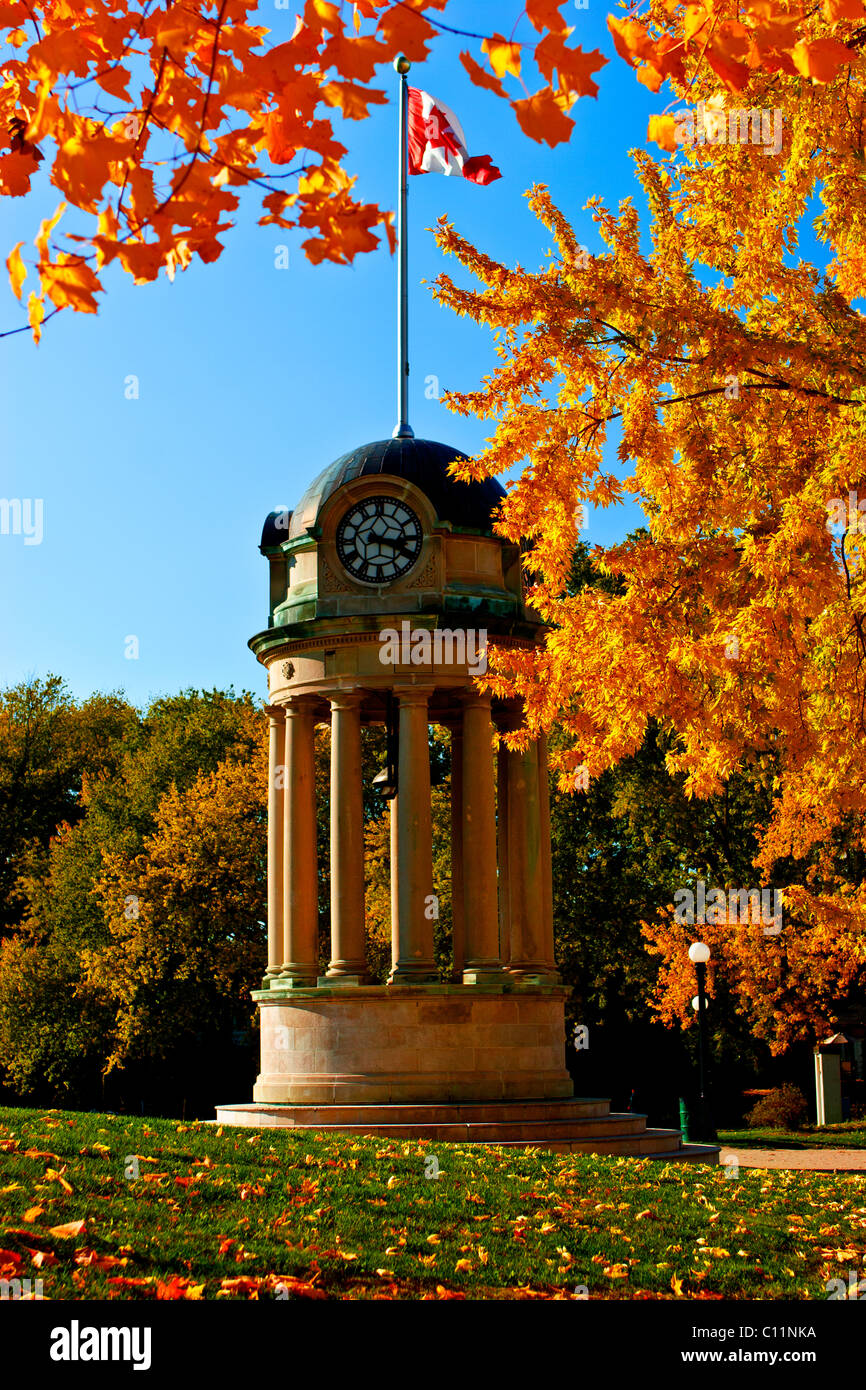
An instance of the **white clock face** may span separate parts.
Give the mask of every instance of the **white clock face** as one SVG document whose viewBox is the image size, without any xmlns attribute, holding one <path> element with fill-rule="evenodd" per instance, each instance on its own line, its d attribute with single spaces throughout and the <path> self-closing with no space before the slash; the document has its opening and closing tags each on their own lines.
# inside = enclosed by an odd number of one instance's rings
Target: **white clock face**
<svg viewBox="0 0 866 1390">
<path fill-rule="evenodd" d="M 340 561 L 352 577 L 360 582 L 376 585 L 387 583 L 405 575 L 417 561 L 422 546 L 423 530 L 418 515 L 404 502 L 385 495 L 365 499 L 353 505 L 339 523 L 336 540 Z"/>
</svg>

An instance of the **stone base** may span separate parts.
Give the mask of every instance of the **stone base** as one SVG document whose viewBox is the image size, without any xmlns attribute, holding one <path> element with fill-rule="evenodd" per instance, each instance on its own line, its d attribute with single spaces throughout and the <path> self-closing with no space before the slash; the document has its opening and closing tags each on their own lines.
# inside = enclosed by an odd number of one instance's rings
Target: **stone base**
<svg viewBox="0 0 866 1390">
<path fill-rule="evenodd" d="M 261 1104 L 336 1105 L 564 1098 L 573 1096 L 573 1085 L 565 1065 L 564 986 L 515 984 L 372 986 L 280 990 L 278 981 L 270 981 L 268 988 L 254 995 L 260 1006 L 262 1070 L 254 1089 L 254 1101 Z"/>
<path fill-rule="evenodd" d="M 506 1149 L 542 1149 L 555 1152 L 614 1155 L 679 1162 L 718 1162 L 719 1148 L 714 1145 L 684 1145 L 678 1130 L 648 1128 L 645 1114 L 611 1114 L 608 1100 L 592 1098 L 573 1098 L 562 1100 L 491 1101 L 486 1103 L 359 1105 L 283 1105 L 259 1103 L 217 1106 L 217 1123 L 262 1129 L 270 1127 L 380 1137 L 396 1140 L 417 1139 L 429 1144 L 465 1143 L 493 1144 Z"/>
</svg>

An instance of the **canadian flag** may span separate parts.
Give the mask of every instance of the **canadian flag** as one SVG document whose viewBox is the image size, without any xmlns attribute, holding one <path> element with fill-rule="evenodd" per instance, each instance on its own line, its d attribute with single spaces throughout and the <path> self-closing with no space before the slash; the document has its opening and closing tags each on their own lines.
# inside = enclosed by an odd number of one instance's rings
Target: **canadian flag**
<svg viewBox="0 0 866 1390">
<path fill-rule="evenodd" d="M 409 174 L 437 172 L 447 175 L 458 174 L 478 184 L 485 185 L 501 177 L 500 171 L 492 164 L 490 155 L 469 157 L 463 131 L 454 113 L 443 103 L 421 89 L 408 87 L 408 118 Z"/>
</svg>

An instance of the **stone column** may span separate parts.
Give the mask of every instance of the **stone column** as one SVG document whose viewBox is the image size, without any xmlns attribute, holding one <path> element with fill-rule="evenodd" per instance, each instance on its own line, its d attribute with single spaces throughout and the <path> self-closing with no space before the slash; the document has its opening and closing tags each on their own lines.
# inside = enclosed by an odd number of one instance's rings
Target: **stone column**
<svg viewBox="0 0 866 1390">
<path fill-rule="evenodd" d="M 508 830 L 508 749 L 500 742 L 497 754 L 497 826 L 500 956 L 504 967 L 508 968 L 510 961 L 511 938 L 510 917 L 510 854 Z"/>
<path fill-rule="evenodd" d="M 286 774 L 284 761 L 285 739 L 285 712 L 281 706 L 267 705 L 265 709 L 269 719 L 268 811 L 267 854 L 267 915 L 268 931 L 266 980 L 280 976 L 283 958 L 283 871 L 284 805 Z"/>
<path fill-rule="evenodd" d="M 463 848 L 463 737 L 462 726 L 456 724 L 451 731 L 451 891 L 453 964 L 452 979 L 462 981 L 465 956 L 464 871 Z"/>
<path fill-rule="evenodd" d="M 392 966 L 388 983 L 403 984 L 434 982 L 438 980 L 434 956 L 432 901 L 432 838 L 428 733 L 428 688 L 410 688 L 394 691 L 399 703 L 398 794 L 392 806 L 391 863 L 392 905 Z"/>
<path fill-rule="evenodd" d="M 545 939 L 544 852 L 542 845 L 542 823 L 539 792 L 538 758 L 536 745 L 531 742 L 524 751 L 507 752 L 510 928 L 511 942 L 508 971 L 521 979 L 544 981 L 557 978 L 549 960 Z"/>
<path fill-rule="evenodd" d="M 544 911 L 543 920 L 543 950 L 550 970 L 556 974 L 554 942 L 552 862 L 548 752 L 546 733 L 541 733 L 536 743 L 538 766 L 542 864 L 542 884 Z"/>
<path fill-rule="evenodd" d="M 316 807 L 314 761 L 314 714 L 312 708 L 300 699 L 293 699 L 286 704 L 286 773 L 284 835 L 284 914 L 282 979 L 296 986 L 314 986 L 318 975 L 318 890 L 316 844 Z"/>
<path fill-rule="evenodd" d="M 326 978 L 361 984 L 366 977 L 365 927 L 364 840 L 360 709 L 361 692 L 339 691 L 331 699 L 330 832 L 331 917 L 331 959 Z"/>
<path fill-rule="evenodd" d="M 463 771 L 462 810 L 466 960 L 463 973 L 463 983 L 474 984 L 501 975 L 498 916 L 495 793 L 490 695 L 471 691 L 465 694 L 463 700 Z"/>
</svg>

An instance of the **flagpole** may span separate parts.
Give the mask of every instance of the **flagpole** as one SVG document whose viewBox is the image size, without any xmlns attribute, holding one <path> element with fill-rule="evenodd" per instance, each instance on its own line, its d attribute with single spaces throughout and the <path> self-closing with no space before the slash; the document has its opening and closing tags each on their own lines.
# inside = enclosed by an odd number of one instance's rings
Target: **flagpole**
<svg viewBox="0 0 866 1390">
<path fill-rule="evenodd" d="M 398 135 L 398 176 L 399 190 L 397 235 L 399 255 L 398 272 L 398 387 L 397 394 L 398 422 L 392 433 L 393 438 L 414 438 L 414 433 L 408 421 L 408 396 L 409 374 L 408 345 L 408 254 L 407 231 L 408 171 L 408 92 L 407 75 L 412 64 L 401 54 L 394 60 L 394 67 L 400 78 L 400 89 Z"/>
</svg>

